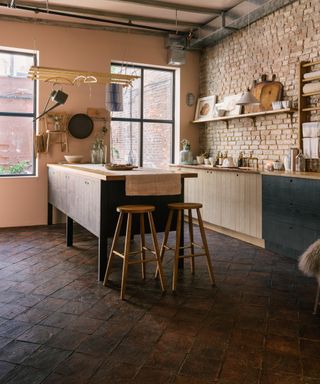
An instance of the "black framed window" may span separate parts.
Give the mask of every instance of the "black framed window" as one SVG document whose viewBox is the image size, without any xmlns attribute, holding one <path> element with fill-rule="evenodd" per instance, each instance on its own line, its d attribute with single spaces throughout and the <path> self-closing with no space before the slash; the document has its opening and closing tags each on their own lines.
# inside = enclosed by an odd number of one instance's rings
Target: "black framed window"
<svg viewBox="0 0 320 384">
<path fill-rule="evenodd" d="M 0 49 L 0 176 L 28 176 L 36 174 L 35 173 L 34 138 L 36 110 L 36 82 L 27 78 L 28 71 L 31 65 L 36 65 L 36 55 L 32 53 L 5 49 Z"/>
<path fill-rule="evenodd" d="M 123 96 L 124 102 L 124 107 L 122 112 L 112 112 L 111 135 L 111 160 L 114 162 L 126 162 L 136 164 L 140 166 L 152 168 L 158 167 L 165 167 L 174 160 L 175 82 L 175 71 L 167 69 L 135 65 L 131 66 L 113 63 L 110 70 L 115 73 L 122 73 L 139 76 L 131 86 L 124 88 Z"/>
</svg>

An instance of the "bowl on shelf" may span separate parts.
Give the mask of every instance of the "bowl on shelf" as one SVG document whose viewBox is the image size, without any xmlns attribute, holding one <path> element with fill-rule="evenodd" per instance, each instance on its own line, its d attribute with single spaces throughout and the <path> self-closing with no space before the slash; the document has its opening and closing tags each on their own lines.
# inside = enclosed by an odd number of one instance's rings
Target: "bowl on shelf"
<svg viewBox="0 0 320 384">
<path fill-rule="evenodd" d="M 70 163 L 81 163 L 82 159 L 83 159 L 83 155 L 65 155 L 64 157 L 67 162 Z"/>
</svg>

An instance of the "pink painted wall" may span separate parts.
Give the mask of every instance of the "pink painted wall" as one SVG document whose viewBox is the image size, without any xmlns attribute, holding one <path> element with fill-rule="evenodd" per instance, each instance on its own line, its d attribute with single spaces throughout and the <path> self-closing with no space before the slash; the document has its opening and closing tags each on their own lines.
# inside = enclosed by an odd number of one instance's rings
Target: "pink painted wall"
<svg viewBox="0 0 320 384">
<path fill-rule="evenodd" d="M 165 38 L 159 37 L 100 31 L 44 26 L 32 24 L 4 22 L 0 22 L 0 46 L 34 50 L 39 50 L 39 65 L 61 68 L 98 71 L 108 71 L 111 60 L 135 62 L 143 64 L 167 66 L 167 51 L 165 47 Z M 62 151 L 57 143 L 48 154 L 41 154 L 38 158 L 38 176 L 21 178 L 0 178 L 0 227 L 14 227 L 46 224 L 47 218 L 47 163 L 55 163 L 64 160 Z M 195 155 L 199 149 L 198 138 L 198 128 L 189 123 L 194 117 L 195 106 L 189 108 L 186 104 L 186 96 L 189 91 L 197 96 L 199 87 L 199 56 L 197 52 L 187 52 L 187 63 L 181 67 L 180 104 L 180 137 L 176 139 L 189 138 Z M 104 108 L 104 86 L 93 85 L 91 89 L 87 86 L 74 87 L 65 85 L 63 89 L 69 96 L 66 104 L 57 108 L 56 111 L 64 111 L 72 115 L 76 113 L 86 113 L 87 108 Z M 89 138 L 80 140 L 69 136 L 70 154 L 84 154 L 84 161 L 89 161 L 89 151 L 94 138 L 94 132 Z M 51 85 L 41 82 L 39 86 L 39 111 L 41 112 L 52 89 Z M 96 131 L 100 128 L 99 124 L 95 124 Z"/>
</svg>

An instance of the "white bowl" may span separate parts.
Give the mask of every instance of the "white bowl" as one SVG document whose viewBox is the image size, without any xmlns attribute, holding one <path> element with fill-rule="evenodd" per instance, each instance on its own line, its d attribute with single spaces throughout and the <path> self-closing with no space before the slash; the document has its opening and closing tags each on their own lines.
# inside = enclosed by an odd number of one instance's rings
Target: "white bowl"
<svg viewBox="0 0 320 384">
<path fill-rule="evenodd" d="M 82 161 L 83 157 L 83 155 L 65 155 L 64 157 L 67 162 L 70 163 L 80 163 Z"/>
<path fill-rule="evenodd" d="M 218 109 L 217 112 L 218 117 L 223 117 L 225 115 L 226 111 L 225 109 Z"/>
</svg>

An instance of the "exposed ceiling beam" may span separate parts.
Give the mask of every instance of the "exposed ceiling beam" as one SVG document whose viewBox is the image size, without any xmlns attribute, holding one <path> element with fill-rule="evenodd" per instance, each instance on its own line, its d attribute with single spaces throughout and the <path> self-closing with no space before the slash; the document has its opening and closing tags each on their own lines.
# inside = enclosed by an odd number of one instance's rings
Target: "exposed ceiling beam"
<svg viewBox="0 0 320 384">
<path fill-rule="evenodd" d="M 49 10 L 56 11 L 60 11 L 69 13 L 73 14 L 92 15 L 102 17 L 110 17 L 119 19 L 123 19 L 129 21 L 139 21 L 162 24 L 176 25 L 176 19 L 167 19 L 128 14 L 112 12 L 107 11 L 103 11 L 96 9 L 75 7 L 49 3 Z M 200 27 L 198 23 L 189 22 L 180 20 L 177 25 L 190 28 L 195 28 Z M 27 1 L 19 1 L 19 5 L 29 7 L 35 7 L 35 3 Z M 47 6 L 46 2 L 40 2 L 36 4 L 36 8 L 39 8 L 47 10 Z"/>
<path fill-rule="evenodd" d="M 144 5 L 156 8 L 163 8 L 170 9 L 187 12 L 205 14 L 220 14 L 221 10 L 217 10 L 212 8 L 203 7 L 199 7 L 185 4 L 175 3 L 171 3 L 162 1 L 154 0 L 114 0 L 112 1 L 119 2 L 135 3 L 137 4 Z"/>
<path fill-rule="evenodd" d="M 16 5 L 15 9 L 34 12 L 37 13 L 41 13 L 53 15 L 60 16 L 68 17 L 76 19 L 91 21 L 107 24 L 117 25 L 124 26 L 128 27 L 132 29 L 142 29 L 161 32 L 166 33 L 175 33 L 177 29 L 172 29 L 168 28 L 168 29 L 157 27 L 140 24 L 132 23 L 131 21 L 127 22 L 124 22 L 112 20 L 85 15 L 77 15 L 69 13 L 65 13 L 61 11 L 56 11 L 33 7 L 26 6 Z M 0 7 L 6 7 L 7 9 L 7 4 L 0 2 Z"/>
<path fill-rule="evenodd" d="M 194 48 L 197 49 L 215 45 L 221 40 L 230 35 L 236 30 L 239 30 L 243 28 L 248 26 L 248 19 L 250 20 L 250 24 L 272 13 L 277 10 L 298 0 L 259 0 L 264 2 L 264 3 L 248 14 L 242 16 L 238 18 L 224 27 L 219 28 L 203 37 L 199 37 L 198 39 L 193 39 L 190 43 L 190 48 Z"/>
<path fill-rule="evenodd" d="M 10 22 L 19 22 L 23 23 L 45 25 L 58 27 L 69 28 L 78 28 L 92 30 L 109 31 L 114 32 L 125 33 L 129 32 L 127 27 L 115 26 L 103 25 L 99 24 L 79 23 L 54 20 L 50 20 L 46 19 L 30 17 L 14 16 L 0 14 L 0 20 Z M 163 32 L 159 31 L 146 30 L 140 29 L 132 29 L 131 33 L 141 35 L 167 36 L 167 34 Z"/>
</svg>

